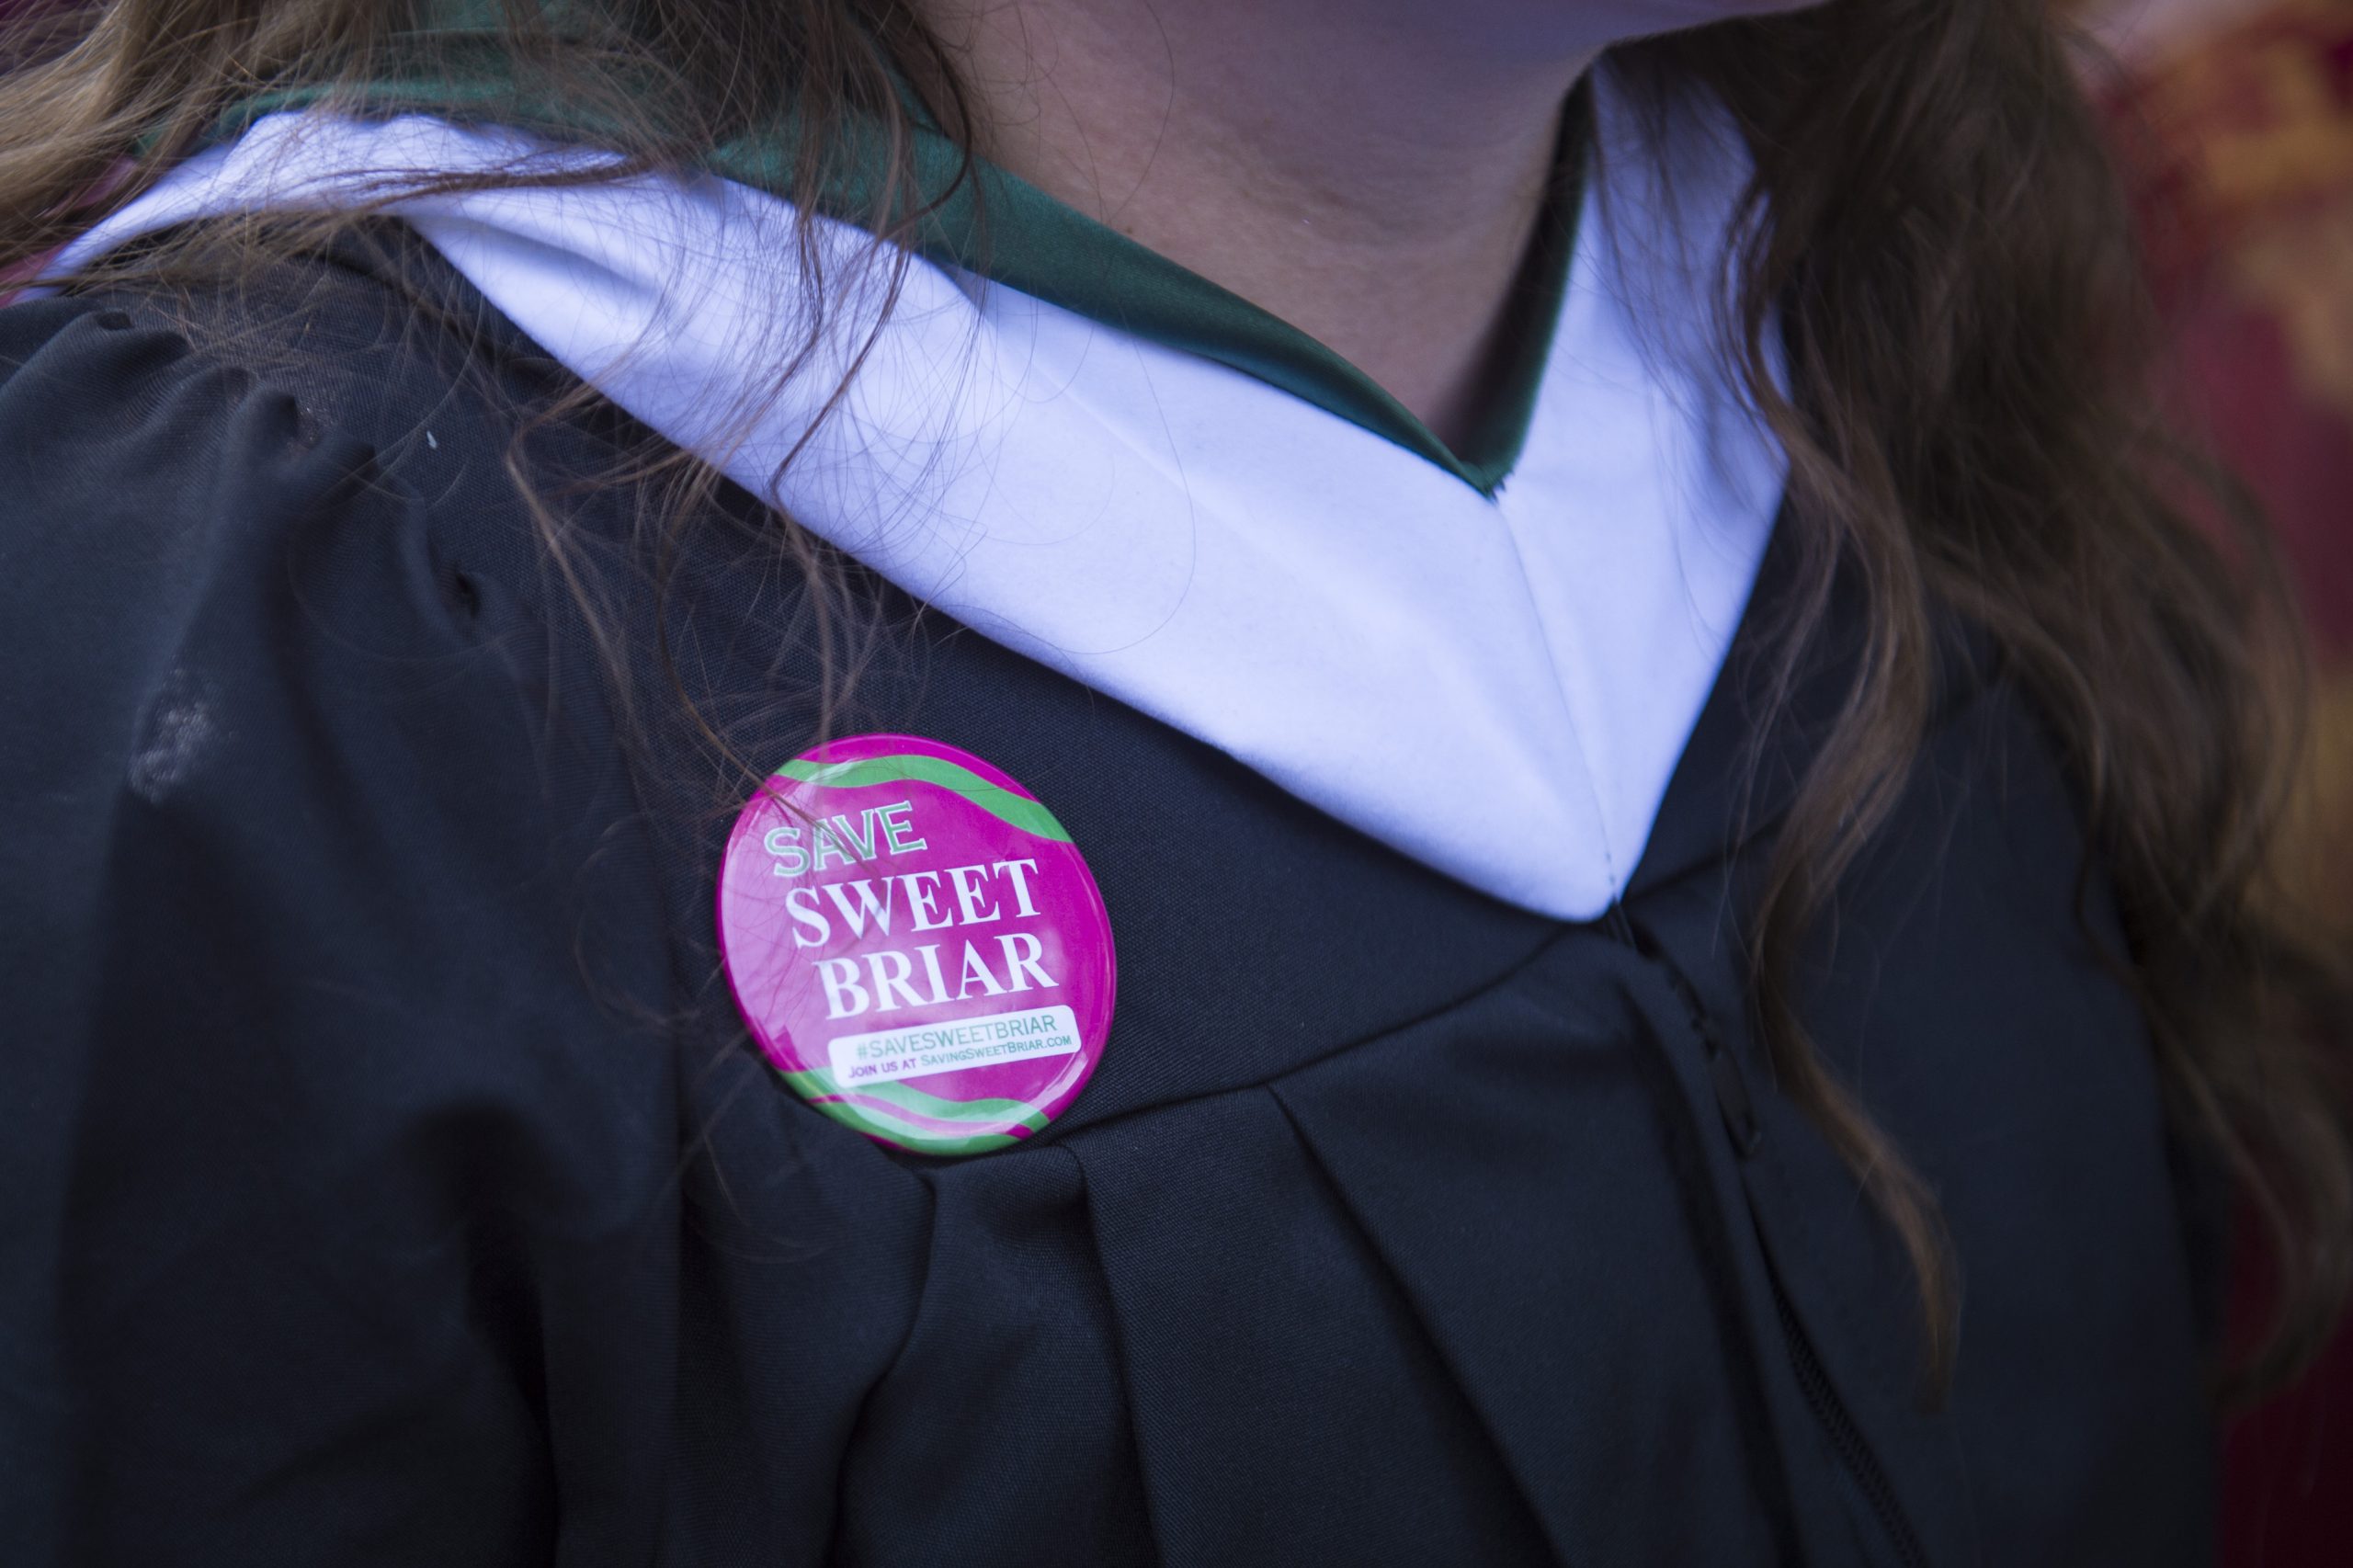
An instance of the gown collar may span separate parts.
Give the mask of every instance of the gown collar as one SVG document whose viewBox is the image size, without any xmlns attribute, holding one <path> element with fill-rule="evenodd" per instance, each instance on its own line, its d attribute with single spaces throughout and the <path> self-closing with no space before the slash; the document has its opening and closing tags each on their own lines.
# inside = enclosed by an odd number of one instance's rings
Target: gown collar
<svg viewBox="0 0 2353 1568">
<path fill-rule="evenodd" d="M 1423 456 L 1271 381 L 953 266 L 918 258 L 891 289 L 866 234 L 731 178 L 670 176 L 415 197 L 391 205 L 519 328 L 630 414 L 944 614 L 1224 751 L 1338 820 L 1495 897 L 1556 918 L 1592 918 L 1622 892 L 1744 610 L 1781 494 L 1786 461 L 1729 376 L 1718 340 L 1747 165 L 1721 112 L 1660 117 L 1628 100 L 1605 72 L 1594 81 L 1595 160 L 1518 462 L 1491 495 Z M 417 116 L 365 122 L 288 111 L 188 163 L 64 253 L 63 269 L 133 235 L 228 210 L 348 205 L 397 191 L 404 172 L 580 167 L 603 154 Z M 804 235 L 830 282 L 822 300 L 792 287 Z"/>
</svg>

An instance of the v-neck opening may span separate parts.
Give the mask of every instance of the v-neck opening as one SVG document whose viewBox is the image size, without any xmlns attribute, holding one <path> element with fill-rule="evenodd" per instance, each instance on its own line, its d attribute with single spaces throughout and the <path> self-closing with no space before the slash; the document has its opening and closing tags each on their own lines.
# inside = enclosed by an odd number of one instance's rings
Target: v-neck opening
<svg viewBox="0 0 2353 1568">
<path fill-rule="evenodd" d="M 1590 94 L 1582 83 L 1565 106 L 1552 172 L 1528 255 L 1515 278 L 1494 386 L 1469 438 L 1453 448 L 1367 373 L 1336 351 L 1285 320 L 993 165 L 975 161 L 973 176 L 983 187 L 978 199 L 961 209 L 954 200 L 943 206 L 924 249 L 931 257 L 1139 337 L 1238 369 L 1386 439 L 1492 498 L 1525 449 L 1572 265 L 1591 135 Z"/>
<path fill-rule="evenodd" d="M 1594 124 L 1590 85 L 1582 81 L 1565 102 L 1547 198 L 1507 304 L 1503 353 L 1479 420 L 1458 449 L 1362 369 L 1296 325 L 960 147 L 917 109 L 914 175 L 923 209 L 909 247 L 925 259 L 967 272 L 1142 339 L 1235 369 L 1419 457 L 1492 500 L 1523 457 L 1573 263 Z M 359 116 L 423 113 L 460 126 L 506 128 L 595 144 L 599 128 L 568 106 L 536 101 L 512 85 L 494 37 L 477 28 L 451 28 L 431 35 L 438 61 L 467 60 L 467 70 L 389 77 L 357 87 L 264 93 L 233 107 L 213 130 L 212 144 L 229 141 L 268 113 L 330 107 Z M 782 119 L 711 150 L 699 163 L 703 171 L 781 197 L 794 185 L 797 153 L 792 125 Z M 879 159 L 863 153 L 854 127 L 819 197 L 823 215 L 864 226 L 877 210 Z"/>
</svg>

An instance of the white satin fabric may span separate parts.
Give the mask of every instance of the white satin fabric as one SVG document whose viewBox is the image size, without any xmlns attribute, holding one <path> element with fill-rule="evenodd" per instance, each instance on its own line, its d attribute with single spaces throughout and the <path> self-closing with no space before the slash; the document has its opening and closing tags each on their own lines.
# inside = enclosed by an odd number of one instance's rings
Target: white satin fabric
<svg viewBox="0 0 2353 1568">
<path fill-rule="evenodd" d="M 1493 896 L 1560 918 L 1600 914 L 1628 878 L 1745 604 L 1785 480 L 1785 460 L 1720 368 L 1714 330 L 1727 286 L 1722 250 L 1747 165 L 1725 127 L 1702 115 L 1653 137 L 1606 79 L 1597 83 L 1597 151 L 1568 285 L 1522 458 L 1492 500 L 1412 453 L 1268 384 L 952 269 L 917 262 L 887 314 L 858 264 L 863 236 L 828 222 L 816 229 L 836 284 L 813 355 L 793 366 L 814 319 L 798 279 L 794 211 L 774 197 L 715 177 L 410 199 L 398 210 L 508 318 L 620 406 L 917 597 L 994 639 L 1222 749 L 1324 812 Z M 61 255 L 61 271 L 138 233 L 224 210 L 335 206 L 399 188 L 415 174 L 594 158 L 414 117 L 378 124 L 284 115 L 189 163 Z M 873 347 L 830 417 L 816 419 L 870 329 Z"/>
</svg>

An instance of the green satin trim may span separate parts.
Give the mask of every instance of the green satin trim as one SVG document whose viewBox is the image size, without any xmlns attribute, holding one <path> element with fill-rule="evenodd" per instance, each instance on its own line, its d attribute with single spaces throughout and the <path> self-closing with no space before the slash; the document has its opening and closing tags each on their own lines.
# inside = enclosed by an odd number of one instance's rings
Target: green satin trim
<svg viewBox="0 0 2353 1568">
<path fill-rule="evenodd" d="M 917 252 L 1145 339 L 1237 369 L 1415 453 L 1485 494 L 1494 494 L 1522 454 L 1569 275 L 1591 134 L 1590 89 L 1581 85 L 1563 109 L 1556 176 L 1511 306 L 1517 324 L 1485 417 L 1457 451 L 1358 367 L 1297 327 L 984 161 L 972 160 L 926 120 L 916 132 L 914 211 L 926 207 L 913 243 Z M 214 141 L 232 139 L 262 115 L 329 102 L 345 112 L 371 115 L 426 113 L 459 123 L 506 125 L 553 139 L 597 143 L 600 128 L 574 106 L 536 99 L 517 84 L 474 0 L 443 0 L 445 25 L 406 37 L 386 75 L 355 88 L 301 88 L 258 95 L 233 108 L 215 129 Z M 795 186 L 795 129 L 785 119 L 711 150 L 701 162 L 711 173 L 774 194 L 788 195 Z M 880 218 L 879 145 L 862 152 L 854 129 L 825 179 L 819 207 L 830 216 L 867 227 Z"/>
</svg>

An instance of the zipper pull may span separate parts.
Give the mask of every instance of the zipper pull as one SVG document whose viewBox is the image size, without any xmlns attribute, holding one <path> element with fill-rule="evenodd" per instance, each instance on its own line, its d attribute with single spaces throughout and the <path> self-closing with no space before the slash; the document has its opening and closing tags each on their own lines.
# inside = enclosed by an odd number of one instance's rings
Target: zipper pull
<svg viewBox="0 0 2353 1568">
<path fill-rule="evenodd" d="M 1753 1154 L 1763 1142 L 1763 1132 L 1743 1071 L 1733 1051 L 1723 1042 L 1711 1019 L 1702 1015 L 1699 1020 L 1707 1051 L 1711 1075 L 1722 1119 L 1737 1153 L 1744 1158 Z"/>
<path fill-rule="evenodd" d="M 1620 903 L 1612 903 L 1606 918 L 1608 931 L 1660 970 L 1687 1011 L 1691 1025 L 1701 1042 L 1720 1114 L 1736 1153 L 1744 1158 L 1753 1154 L 1763 1142 L 1763 1130 L 1741 1064 L 1686 975 L 1649 931 L 1634 923 Z"/>
</svg>

